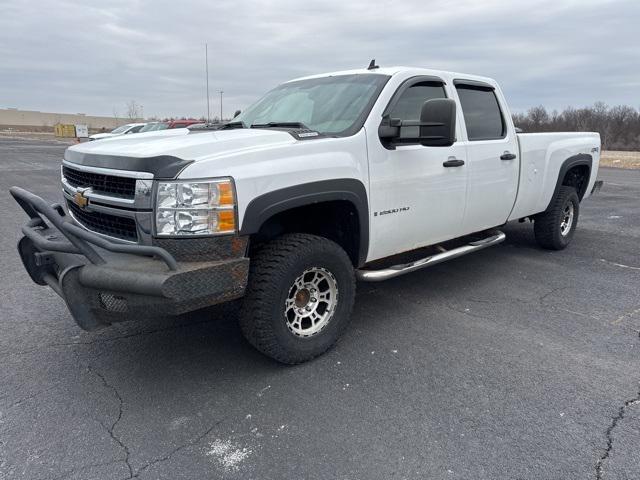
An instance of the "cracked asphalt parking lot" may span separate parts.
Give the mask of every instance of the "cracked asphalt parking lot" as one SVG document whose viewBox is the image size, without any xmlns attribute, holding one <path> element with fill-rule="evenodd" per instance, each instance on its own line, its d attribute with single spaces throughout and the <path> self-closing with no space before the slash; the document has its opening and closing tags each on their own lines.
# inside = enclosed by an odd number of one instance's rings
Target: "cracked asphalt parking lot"
<svg viewBox="0 0 640 480">
<path fill-rule="evenodd" d="M 176 318 L 124 323 L 95 333 L 83 332 L 73 323 L 62 301 L 50 290 L 31 284 L 14 250 L 21 224 L 27 219 L 7 193 L 11 185 L 23 186 L 53 202 L 60 200 L 58 177 L 64 146 L 53 141 L 0 139 L 0 188 L 2 273 L 0 299 L 0 479 L 12 479 L 304 479 L 640 479 L 640 171 L 602 169 L 599 177 L 606 182 L 600 194 L 582 204 L 580 223 L 573 244 L 562 253 L 537 249 L 529 223 L 505 226 L 507 241 L 502 245 L 381 284 L 359 284 L 352 325 L 338 346 L 314 362 L 295 367 L 282 367 L 251 349 L 239 333 L 234 304 Z"/>
</svg>

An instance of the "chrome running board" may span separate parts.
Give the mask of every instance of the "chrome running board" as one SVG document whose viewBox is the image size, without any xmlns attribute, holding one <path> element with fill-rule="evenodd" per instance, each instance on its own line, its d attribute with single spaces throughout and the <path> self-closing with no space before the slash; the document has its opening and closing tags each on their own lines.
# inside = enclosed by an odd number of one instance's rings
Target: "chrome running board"
<svg viewBox="0 0 640 480">
<path fill-rule="evenodd" d="M 375 270 L 357 269 L 356 274 L 358 280 L 370 282 L 376 282 L 386 280 L 437 264 L 498 244 L 505 240 L 505 234 L 500 231 L 495 231 L 492 235 L 484 239 L 472 242 L 466 245 L 450 250 L 445 251 L 410 263 L 395 265 L 385 269 Z"/>
</svg>

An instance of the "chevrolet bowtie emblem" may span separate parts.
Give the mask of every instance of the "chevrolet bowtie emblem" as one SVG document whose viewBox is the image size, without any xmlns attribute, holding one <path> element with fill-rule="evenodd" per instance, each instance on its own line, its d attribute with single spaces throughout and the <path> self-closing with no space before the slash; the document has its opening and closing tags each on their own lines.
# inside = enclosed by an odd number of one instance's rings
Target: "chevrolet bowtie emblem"
<svg viewBox="0 0 640 480">
<path fill-rule="evenodd" d="M 88 198 L 84 195 L 85 193 L 88 189 L 78 189 L 74 195 L 73 198 L 75 204 L 82 209 L 84 209 L 88 204 Z"/>
</svg>

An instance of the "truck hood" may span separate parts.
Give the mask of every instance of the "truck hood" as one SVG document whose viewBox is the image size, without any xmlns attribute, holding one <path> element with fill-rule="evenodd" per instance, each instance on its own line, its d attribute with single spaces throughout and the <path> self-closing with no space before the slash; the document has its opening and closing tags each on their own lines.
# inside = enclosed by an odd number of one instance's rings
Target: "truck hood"
<svg viewBox="0 0 640 480">
<path fill-rule="evenodd" d="M 174 129 L 146 134 L 123 135 L 111 138 L 105 138 L 98 142 L 87 142 L 69 147 L 66 151 L 75 154 L 82 154 L 142 158 L 162 156 L 170 156 L 185 160 L 192 160 L 196 161 L 235 154 L 245 151 L 254 151 L 276 146 L 281 146 L 298 142 L 289 133 L 279 130 L 253 129 L 240 129 L 205 132 L 192 132 L 187 129 Z M 69 161 L 71 155 L 64 154 Z"/>
</svg>

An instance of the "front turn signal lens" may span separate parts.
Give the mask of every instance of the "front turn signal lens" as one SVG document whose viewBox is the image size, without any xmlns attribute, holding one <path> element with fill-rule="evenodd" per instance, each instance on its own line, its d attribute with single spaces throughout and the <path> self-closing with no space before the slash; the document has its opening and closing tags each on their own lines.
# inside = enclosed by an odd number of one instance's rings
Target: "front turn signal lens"
<svg viewBox="0 0 640 480">
<path fill-rule="evenodd" d="M 235 212 L 232 210 L 219 210 L 218 213 L 218 231 L 230 232 L 235 231 Z"/>
<path fill-rule="evenodd" d="M 223 183 L 219 183 L 218 186 L 219 197 L 218 204 L 221 206 L 230 206 L 234 205 L 235 201 L 234 196 L 233 186 L 230 181 Z"/>
</svg>

